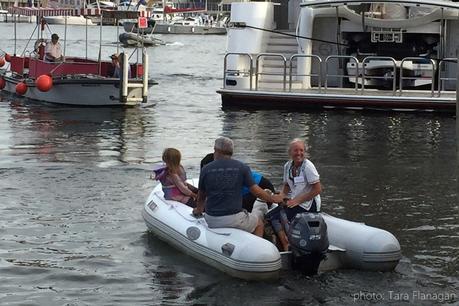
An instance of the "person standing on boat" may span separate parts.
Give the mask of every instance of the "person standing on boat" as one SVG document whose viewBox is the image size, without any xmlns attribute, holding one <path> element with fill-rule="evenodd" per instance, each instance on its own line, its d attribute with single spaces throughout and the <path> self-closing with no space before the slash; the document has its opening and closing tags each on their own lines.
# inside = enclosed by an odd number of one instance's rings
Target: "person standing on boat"
<svg viewBox="0 0 459 306">
<path fill-rule="evenodd" d="M 110 57 L 112 62 L 113 72 L 112 77 L 115 78 L 120 78 L 121 74 L 121 69 L 120 65 L 119 58 L 118 54 L 112 54 Z"/>
<path fill-rule="evenodd" d="M 234 145 L 232 140 L 226 137 L 220 137 L 215 140 L 214 149 L 214 161 L 204 166 L 200 174 L 198 192 L 197 207 L 192 211 L 195 216 L 202 214 L 205 206 L 205 212 L 204 216 L 209 228 L 220 228 L 225 227 L 238 228 L 262 237 L 264 229 L 263 218 L 259 217 L 257 212 L 250 213 L 242 209 L 242 195 L 241 191 L 243 186 L 247 186 L 252 193 L 259 198 L 267 202 L 274 202 L 273 196 L 268 193 L 255 184 L 249 167 L 243 163 L 232 158 Z"/>
<path fill-rule="evenodd" d="M 51 62 L 58 62 L 63 60 L 62 51 L 61 46 L 58 40 L 59 40 L 59 36 L 58 35 L 54 33 L 51 37 L 51 42 L 46 43 L 45 52 L 45 60 Z"/>
<path fill-rule="evenodd" d="M 295 139 L 290 142 L 288 152 L 290 160 L 284 164 L 283 184 L 283 188 L 280 194 L 274 196 L 276 203 L 283 198 L 287 198 L 284 210 L 289 223 L 297 213 L 308 212 L 316 212 L 320 211 L 320 206 L 321 202 L 320 197 L 321 190 L 320 177 L 313 163 L 306 158 L 306 143 L 300 139 Z M 279 213 L 270 217 L 273 228 L 277 234 L 282 245 L 283 251 L 288 251 L 288 240 L 281 221 L 281 214 Z"/>
<path fill-rule="evenodd" d="M 123 53 L 119 54 L 119 55 L 115 53 L 116 54 L 112 54 L 110 57 L 112 61 L 113 72 L 112 77 L 115 78 L 121 78 L 122 76 L 122 63 L 120 60 L 122 57 Z M 128 63 L 128 78 L 130 77 L 131 73 L 130 65 Z"/>
</svg>

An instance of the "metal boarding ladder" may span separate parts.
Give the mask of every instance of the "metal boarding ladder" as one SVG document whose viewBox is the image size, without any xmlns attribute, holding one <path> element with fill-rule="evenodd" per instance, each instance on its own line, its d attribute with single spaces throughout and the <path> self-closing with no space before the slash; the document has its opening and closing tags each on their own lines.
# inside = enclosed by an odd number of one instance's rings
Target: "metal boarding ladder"
<svg viewBox="0 0 459 306">
<path fill-rule="evenodd" d="M 142 81 L 141 83 L 137 82 L 129 82 L 129 62 L 127 53 L 122 53 L 122 64 L 123 62 L 120 94 L 120 102 L 129 105 L 135 104 L 139 102 L 146 103 L 148 98 L 148 68 L 149 66 L 148 55 L 145 48 L 143 48 L 142 55 L 142 64 L 143 68 Z M 142 97 L 132 97 L 132 92 L 137 89 L 142 88 Z"/>
<path fill-rule="evenodd" d="M 442 70 L 442 66 L 447 63 L 453 63 L 457 65 L 457 58 L 445 58 L 441 60 L 438 65 L 438 77 L 437 84 L 438 88 L 437 95 L 439 98 L 441 95 L 441 91 L 444 87 L 444 82 L 449 81 L 456 81 L 457 83 L 457 78 L 455 77 L 442 77 L 441 74 Z"/>
<path fill-rule="evenodd" d="M 321 92 L 322 84 L 322 61 L 320 57 L 316 55 L 309 55 L 295 54 L 290 57 L 289 62 L 289 91 L 293 90 L 292 89 L 293 69 L 293 62 L 299 58 L 310 58 L 312 62 L 312 60 L 316 60 L 318 63 L 318 73 L 314 73 L 302 74 L 297 73 L 295 76 L 310 77 L 316 77 L 318 80 L 318 84 L 319 92 Z"/>
<path fill-rule="evenodd" d="M 255 79 L 255 90 L 258 90 L 259 76 L 263 75 L 270 76 L 282 76 L 282 81 L 283 91 L 286 91 L 287 69 L 287 60 L 283 54 L 277 53 L 259 53 L 256 58 Z M 260 58 L 264 58 L 262 57 L 270 57 L 279 58 L 282 60 L 283 66 L 283 74 L 273 73 L 260 72 Z"/>
<path fill-rule="evenodd" d="M 226 80 L 228 75 L 243 75 L 241 76 L 247 75 L 249 78 L 249 89 L 252 90 L 252 86 L 253 66 L 253 58 L 250 54 L 246 53 L 227 53 L 224 58 L 224 67 L 223 82 L 223 86 L 224 88 L 227 84 Z M 231 56 L 243 56 L 248 58 L 249 67 L 248 70 L 229 70 L 227 69 L 228 65 L 228 57 Z"/>
</svg>

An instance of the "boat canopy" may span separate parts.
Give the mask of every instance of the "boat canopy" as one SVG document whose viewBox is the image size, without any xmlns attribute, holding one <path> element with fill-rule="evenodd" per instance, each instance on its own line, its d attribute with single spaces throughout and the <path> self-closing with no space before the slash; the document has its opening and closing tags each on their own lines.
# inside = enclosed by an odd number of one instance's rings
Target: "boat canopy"
<svg viewBox="0 0 459 306">
<path fill-rule="evenodd" d="M 400 4 L 418 6 L 430 6 L 435 7 L 446 8 L 459 9 L 459 3 L 450 1 L 440 0 L 364 0 L 366 1 L 358 0 L 306 0 L 299 5 L 302 7 L 333 7 L 345 5 L 371 4 L 383 3 L 390 4 Z"/>
<path fill-rule="evenodd" d="M 24 7 L 9 7 L 8 12 L 12 14 L 17 14 L 27 16 L 35 16 L 39 17 L 56 16 L 101 16 L 119 19 L 134 19 L 138 17 L 150 17 L 151 12 L 147 11 L 131 11 L 115 10 L 92 8 L 46 8 Z"/>
</svg>

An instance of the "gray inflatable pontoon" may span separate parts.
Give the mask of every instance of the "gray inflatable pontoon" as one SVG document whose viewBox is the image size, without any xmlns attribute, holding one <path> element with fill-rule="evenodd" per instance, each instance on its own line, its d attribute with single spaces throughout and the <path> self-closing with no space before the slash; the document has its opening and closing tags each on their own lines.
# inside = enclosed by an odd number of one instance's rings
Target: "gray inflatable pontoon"
<svg viewBox="0 0 459 306">
<path fill-rule="evenodd" d="M 204 218 L 195 218 L 192 214 L 192 208 L 181 203 L 164 199 L 161 184 L 157 184 L 146 201 L 142 214 L 148 228 L 153 233 L 166 242 L 199 260 L 238 278 L 257 280 L 278 278 L 280 269 L 289 269 L 288 265 L 290 252 L 280 252 L 271 242 L 244 231 L 232 228 L 209 229 Z M 326 271 L 344 268 L 375 271 L 392 271 L 397 265 L 401 257 L 401 251 L 399 243 L 395 237 L 389 232 L 360 223 L 337 218 L 324 213 L 320 213 L 327 224 L 327 229 L 330 246 L 326 254 L 326 258 L 320 264 L 319 271 Z M 198 180 L 190 180 L 189 184 L 197 185 Z M 255 205 L 267 205 L 258 201 Z"/>
</svg>

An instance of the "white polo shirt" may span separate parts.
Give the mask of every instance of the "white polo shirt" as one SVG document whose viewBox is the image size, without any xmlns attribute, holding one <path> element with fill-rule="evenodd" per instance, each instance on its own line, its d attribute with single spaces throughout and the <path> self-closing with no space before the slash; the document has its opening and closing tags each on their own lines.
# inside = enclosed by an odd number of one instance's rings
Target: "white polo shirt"
<svg viewBox="0 0 459 306">
<path fill-rule="evenodd" d="M 293 176 L 292 171 L 293 161 L 291 160 L 287 162 L 284 166 L 284 171 L 283 180 L 284 184 L 288 184 L 290 188 L 290 193 L 289 195 L 292 199 L 302 193 L 309 193 L 312 189 L 312 185 L 320 181 L 320 177 L 313 163 L 307 159 L 305 159 L 302 164 L 297 175 L 298 176 Z M 307 210 L 311 208 L 313 200 L 309 200 L 304 202 L 300 204 L 301 207 Z M 320 211 L 320 205 L 321 203 L 320 194 L 313 198 L 315 199 L 318 211 Z"/>
<path fill-rule="evenodd" d="M 58 42 L 55 44 L 51 43 L 53 42 L 48 42 L 46 45 L 45 49 L 45 53 L 46 55 L 49 54 L 55 57 L 55 58 L 59 58 L 62 56 L 62 52 L 60 43 Z"/>
</svg>

